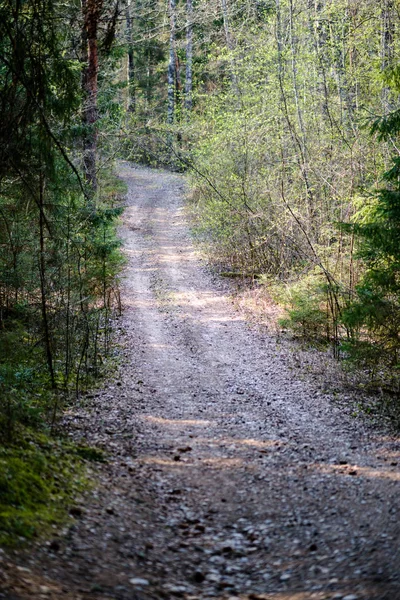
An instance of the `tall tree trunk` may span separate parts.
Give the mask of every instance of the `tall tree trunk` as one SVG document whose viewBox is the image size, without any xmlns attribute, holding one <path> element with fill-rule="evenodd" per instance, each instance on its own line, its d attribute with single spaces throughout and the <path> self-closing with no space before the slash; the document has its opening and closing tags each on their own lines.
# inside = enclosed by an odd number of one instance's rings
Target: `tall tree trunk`
<svg viewBox="0 0 400 600">
<path fill-rule="evenodd" d="M 234 46 L 231 35 L 229 21 L 227 0 L 221 0 L 222 13 L 226 43 L 230 55 L 231 75 L 231 79 L 234 90 L 237 97 L 239 98 L 239 89 L 236 71 L 233 55 Z"/>
<path fill-rule="evenodd" d="M 186 67 L 185 90 L 185 107 L 189 114 L 190 110 L 191 112 L 193 102 L 192 97 L 192 72 L 193 50 L 193 4 L 192 0 L 187 0 L 186 7 L 187 15 L 186 38 Z"/>
<path fill-rule="evenodd" d="M 181 70 L 179 58 L 176 49 L 176 42 L 175 44 L 174 50 L 175 78 L 175 88 L 176 100 L 175 104 L 177 108 L 181 106 L 182 92 L 181 74 Z"/>
<path fill-rule="evenodd" d="M 294 21 L 293 17 L 294 13 L 293 0 L 289 1 L 289 30 L 291 54 L 292 79 L 293 83 L 293 91 L 295 102 L 296 111 L 300 135 L 296 135 L 301 158 L 301 170 L 305 186 L 307 200 L 308 214 L 308 219 L 311 225 L 314 221 L 315 210 L 313 192 L 310 184 L 307 163 L 307 138 L 304 125 L 303 117 L 300 105 L 299 93 L 297 79 L 297 54 L 296 41 L 294 33 Z"/>
<path fill-rule="evenodd" d="M 98 119 L 97 103 L 98 83 L 98 28 L 103 2 L 103 0 L 82 0 L 82 9 L 84 20 L 82 36 L 82 58 L 86 65 L 84 69 L 82 81 L 85 97 L 85 101 L 83 113 L 83 122 L 86 129 L 83 142 L 83 159 L 85 175 L 86 180 L 91 187 L 94 193 L 97 188 L 96 160 L 97 140 L 97 134 L 96 123 Z"/>
<path fill-rule="evenodd" d="M 50 379 L 52 388 L 56 388 L 52 351 L 51 347 L 48 317 L 47 289 L 46 282 L 45 251 L 45 245 L 44 230 L 45 226 L 44 213 L 44 176 L 40 172 L 39 187 L 39 236 L 40 244 L 39 265 L 40 279 L 41 299 L 42 319 L 44 343 Z"/>
<path fill-rule="evenodd" d="M 394 0 L 383 0 L 381 12 L 381 67 L 384 71 L 390 64 L 393 54 L 394 26 Z M 385 86 L 382 91 L 382 103 L 385 112 L 389 112 L 391 109 L 389 101 L 389 89 Z"/>
<path fill-rule="evenodd" d="M 168 98 L 167 121 L 168 125 L 174 123 L 175 109 L 175 87 L 176 65 L 175 58 L 176 54 L 175 49 L 176 40 L 175 25 L 175 14 L 176 0 L 169 0 L 170 35 L 169 50 L 168 77 Z"/>
<path fill-rule="evenodd" d="M 135 112 L 136 108 L 135 81 L 135 68 L 134 61 L 133 44 L 132 21 L 132 17 L 131 2 L 128 2 L 126 9 L 126 32 L 128 48 L 128 112 Z"/>
</svg>

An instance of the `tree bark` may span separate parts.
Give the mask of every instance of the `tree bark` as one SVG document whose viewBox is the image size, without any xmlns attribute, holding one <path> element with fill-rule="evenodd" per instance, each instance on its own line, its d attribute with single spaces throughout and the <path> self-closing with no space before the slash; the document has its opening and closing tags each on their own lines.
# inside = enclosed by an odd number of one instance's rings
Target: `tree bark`
<svg viewBox="0 0 400 600">
<path fill-rule="evenodd" d="M 173 124 L 175 113 L 175 78 L 176 74 L 175 49 L 176 40 L 175 25 L 175 14 L 176 0 L 169 0 L 169 8 L 170 30 L 169 52 L 168 75 L 168 98 L 167 121 L 168 124 Z"/>
<path fill-rule="evenodd" d="M 135 68 L 134 59 L 133 44 L 132 25 L 132 21 L 131 2 L 129 2 L 126 7 L 126 30 L 128 49 L 128 71 L 127 75 L 128 79 L 128 112 L 135 112 L 136 108 L 135 81 Z"/>
<path fill-rule="evenodd" d="M 82 0 L 82 9 L 84 20 L 82 36 L 82 58 L 85 64 L 82 80 L 83 89 L 85 96 L 85 100 L 83 112 L 83 121 L 86 130 L 84 134 L 83 147 L 83 161 L 85 177 L 93 192 L 97 190 L 96 156 L 97 146 L 97 134 L 96 123 L 98 119 L 97 103 L 98 83 L 98 29 L 99 21 L 103 4 L 103 0 Z"/>
<path fill-rule="evenodd" d="M 228 49 L 230 54 L 231 75 L 231 79 L 234 90 L 237 97 L 239 98 L 239 88 L 234 60 L 233 55 L 234 46 L 231 35 L 229 21 L 227 0 L 221 0 L 222 13 L 223 17 L 223 21 L 226 43 Z"/>
<path fill-rule="evenodd" d="M 40 204 L 39 221 L 39 236 L 40 242 L 39 265 L 40 279 L 41 299 L 42 319 L 44 343 L 50 379 L 52 388 L 56 388 L 53 360 L 50 338 L 50 332 L 48 318 L 46 277 L 45 256 L 45 245 L 44 230 L 45 226 L 44 219 L 44 177 L 42 173 L 40 173 L 39 186 L 39 200 Z"/>
<path fill-rule="evenodd" d="M 193 99 L 192 98 L 192 73 L 193 51 L 193 4 L 192 0 L 187 0 L 186 7 L 187 15 L 186 38 L 186 67 L 185 90 L 185 107 L 188 113 L 192 110 Z"/>
<path fill-rule="evenodd" d="M 389 66 L 393 57 L 394 24 L 393 18 L 394 16 L 394 0 L 383 0 L 381 12 L 381 67 L 383 71 Z M 389 90 L 387 86 L 385 86 L 382 91 L 382 102 L 385 113 L 389 112 L 391 108 L 389 101 Z"/>
</svg>

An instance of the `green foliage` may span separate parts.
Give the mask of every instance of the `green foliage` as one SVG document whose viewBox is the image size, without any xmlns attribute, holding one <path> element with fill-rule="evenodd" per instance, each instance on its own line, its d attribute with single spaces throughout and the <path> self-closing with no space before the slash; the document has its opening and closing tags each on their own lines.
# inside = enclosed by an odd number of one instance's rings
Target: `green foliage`
<svg viewBox="0 0 400 600">
<path fill-rule="evenodd" d="M 245 31 L 231 19 L 231 45 L 222 38 L 209 50 L 208 69 L 216 74 L 224 68 L 234 72 L 212 93 L 197 95 L 199 108 L 192 123 L 191 136 L 193 165 L 192 174 L 193 197 L 197 231 L 210 248 L 210 254 L 226 266 L 291 279 L 301 273 L 309 273 L 317 262 L 334 264 L 332 248 L 337 232 L 335 223 L 354 212 L 351 200 L 356 190 L 375 183 L 378 169 L 385 164 L 386 147 L 379 147 L 361 124 L 372 114 L 377 114 L 381 107 L 382 80 L 380 72 L 381 36 L 371 29 L 371 10 L 380 19 L 380 8 L 363 1 L 354 12 L 348 11 L 348 3 L 343 1 L 313 5 L 302 1 L 293 13 L 290 2 L 282 2 L 266 14 L 264 20 L 251 19 Z M 352 278 L 349 271 L 334 277 L 344 288 Z M 352 262 L 346 258 L 347 248 L 338 248 L 337 262 Z M 234 3 L 233 15 L 240 14 L 238 3 Z M 388 93 L 391 101 L 395 95 Z"/>
<path fill-rule="evenodd" d="M 82 8 L 79 3 L 44 0 L 0 0 L 0 543 L 12 541 L 13 536 L 31 537 L 64 518 L 67 505 L 82 487 L 82 458 L 101 460 L 102 456 L 97 450 L 83 447 L 74 449 L 47 437 L 56 427 L 58 414 L 65 403 L 94 381 L 103 368 L 110 349 L 113 318 L 120 309 L 118 275 L 123 263 L 116 232 L 124 188 L 110 172 L 98 167 L 98 187 L 95 194 L 85 180 L 83 152 L 88 135 L 82 89 L 84 58 L 77 55 L 83 27 Z M 122 87 L 117 80 L 110 85 L 122 53 L 111 50 L 112 22 L 101 47 L 104 55 L 98 106 L 100 117 L 95 127 L 101 143 L 102 159 L 110 166 L 111 136 L 121 125 L 123 109 L 118 97 Z"/>
<path fill-rule="evenodd" d="M 400 189 L 399 185 L 400 161 L 396 158 L 391 169 L 386 172 L 383 179 L 387 187 L 381 189 L 377 192 L 373 202 L 369 203 L 358 212 L 356 224 L 344 226 L 354 233 L 358 242 L 358 254 L 365 266 L 365 273 L 356 290 L 356 296 L 343 316 L 343 321 L 358 334 L 350 350 L 352 354 L 365 360 L 365 347 L 370 345 L 370 354 L 379 353 L 382 361 L 388 361 L 392 368 L 398 369 L 400 365 L 399 353 L 400 349 Z M 389 135 L 384 124 L 381 129 L 384 135 Z M 394 136 L 400 129 L 389 129 Z"/>
<path fill-rule="evenodd" d="M 310 277 L 295 284 L 286 286 L 285 293 L 282 299 L 286 307 L 287 313 L 287 318 L 280 319 L 279 322 L 282 328 L 290 328 L 294 334 L 306 338 L 313 338 L 321 340 L 326 339 L 327 333 L 329 326 L 329 312 L 327 302 L 326 291 L 324 283 L 321 277 Z"/>
</svg>

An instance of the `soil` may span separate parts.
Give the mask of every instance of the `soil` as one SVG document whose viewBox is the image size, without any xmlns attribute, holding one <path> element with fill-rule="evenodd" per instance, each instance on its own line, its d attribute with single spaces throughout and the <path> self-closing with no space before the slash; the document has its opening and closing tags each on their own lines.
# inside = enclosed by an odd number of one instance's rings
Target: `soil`
<svg viewBox="0 0 400 600">
<path fill-rule="evenodd" d="M 178 175 L 121 164 L 120 174 L 129 187 L 122 229 L 127 263 L 122 288 L 123 316 L 120 321 L 120 367 L 104 389 L 89 396 L 64 417 L 72 438 L 105 448 L 109 460 L 96 470 L 97 484 L 75 512 L 75 524 L 55 533 L 53 540 L 33 544 L 28 551 L 0 555 L 0 599 L 102 600 L 197 599 L 236 600 L 400 600 L 400 439 L 351 416 L 354 399 L 331 397 L 322 380 L 314 381 L 301 370 L 293 368 L 286 346 L 265 330 L 254 329 L 234 305 L 226 283 L 212 275 L 191 241 L 183 204 L 184 178 Z"/>
</svg>

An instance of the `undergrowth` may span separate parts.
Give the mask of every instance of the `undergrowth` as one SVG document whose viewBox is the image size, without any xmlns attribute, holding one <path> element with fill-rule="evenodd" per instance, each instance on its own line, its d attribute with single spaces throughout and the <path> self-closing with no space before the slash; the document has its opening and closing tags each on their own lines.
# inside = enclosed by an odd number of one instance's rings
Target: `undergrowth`
<svg viewBox="0 0 400 600">
<path fill-rule="evenodd" d="M 81 216 L 85 208 L 83 198 L 76 198 L 68 209 L 70 229 L 67 240 L 60 234 L 60 242 L 51 247 L 52 240 L 46 240 L 50 255 L 44 273 L 46 277 L 45 301 L 47 328 L 43 326 L 43 313 L 40 309 L 40 292 L 36 280 L 32 282 L 23 270 L 19 280 L 7 286 L 0 275 L 0 287 L 4 292 L 0 302 L 0 546 L 15 546 L 37 537 L 51 535 L 51 530 L 69 519 L 69 510 L 79 496 L 91 486 L 87 462 L 105 460 L 102 451 L 96 448 L 74 445 L 64 439 L 60 418 L 65 407 L 73 405 L 80 394 L 97 385 L 115 368 L 112 349 L 115 318 L 121 311 L 118 277 L 124 262 L 116 229 L 126 187 L 111 171 L 103 171 L 99 181 L 98 204 L 95 214 Z M 73 224 L 76 228 L 74 239 L 71 232 Z M 78 207 L 78 219 L 72 212 Z M 44 340 L 48 336 L 48 354 Z M 24 260 L 29 258 L 27 251 Z"/>
</svg>

